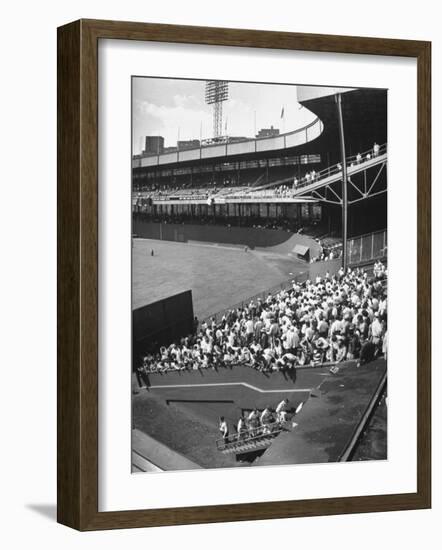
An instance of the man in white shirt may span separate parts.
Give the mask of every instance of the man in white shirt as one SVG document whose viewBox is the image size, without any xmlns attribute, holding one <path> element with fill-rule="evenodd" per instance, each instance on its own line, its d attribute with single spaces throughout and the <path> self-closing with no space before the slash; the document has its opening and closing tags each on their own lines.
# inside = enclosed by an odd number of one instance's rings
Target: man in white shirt
<svg viewBox="0 0 442 550">
<path fill-rule="evenodd" d="M 247 343 L 250 344 L 253 339 L 254 333 L 254 323 L 252 319 L 250 318 L 249 317 L 245 324 L 246 332 Z"/>
<path fill-rule="evenodd" d="M 372 341 L 375 346 L 379 346 L 381 340 L 383 329 L 382 324 L 380 321 L 377 312 L 374 316 L 374 318 L 370 328 L 371 333 Z"/>
<path fill-rule="evenodd" d="M 288 399 L 284 399 L 276 406 L 277 421 L 282 423 L 286 421 L 287 419 L 288 403 Z"/>
<path fill-rule="evenodd" d="M 227 442 L 228 444 L 228 438 L 229 432 L 227 423 L 224 417 L 222 416 L 220 417 L 219 430 L 224 440 L 225 445 Z"/>
<path fill-rule="evenodd" d="M 269 408 L 267 406 L 262 412 L 260 418 L 261 425 L 264 425 L 269 423 L 271 418 L 271 412 Z"/>
<path fill-rule="evenodd" d="M 238 440 L 239 440 L 245 437 L 246 433 L 246 426 L 245 421 L 242 415 L 241 415 L 239 419 L 237 424 L 237 428 Z"/>
<path fill-rule="evenodd" d="M 259 430 L 260 418 L 259 412 L 256 408 L 249 413 L 249 414 L 247 418 L 248 427 L 250 431 L 250 435 L 253 437 L 257 435 L 258 435 Z"/>
</svg>

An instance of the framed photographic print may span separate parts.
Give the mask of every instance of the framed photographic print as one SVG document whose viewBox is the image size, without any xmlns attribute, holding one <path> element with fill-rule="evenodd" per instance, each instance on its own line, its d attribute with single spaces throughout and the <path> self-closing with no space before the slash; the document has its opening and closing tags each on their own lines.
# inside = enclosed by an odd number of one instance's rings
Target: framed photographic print
<svg viewBox="0 0 442 550">
<path fill-rule="evenodd" d="M 431 507 L 430 244 L 430 42 L 89 20 L 80 20 L 58 29 L 58 521 L 80 530 L 107 529 L 425 508 Z"/>
</svg>

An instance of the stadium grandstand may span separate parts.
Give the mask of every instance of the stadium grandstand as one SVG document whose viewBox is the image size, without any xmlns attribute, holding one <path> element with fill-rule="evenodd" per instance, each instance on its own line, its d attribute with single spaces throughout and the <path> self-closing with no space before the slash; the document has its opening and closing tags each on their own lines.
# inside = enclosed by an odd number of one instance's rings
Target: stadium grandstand
<svg viewBox="0 0 442 550">
<path fill-rule="evenodd" d="M 175 148 L 165 148 L 163 136 L 147 136 L 145 151 L 132 157 L 133 305 L 134 340 L 133 355 L 133 471 L 151 471 L 386 458 L 386 411 L 382 412 L 382 441 L 377 441 L 377 452 L 358 458 L 359 443 L 385 399 L 387 368 L 387 90 L 353 89 L 297 86 L 297 102 L 313 114 L 311 123 L 284 133 L 273 127 L 260 130 L 253 138 L 220 136 L 220 113 L 216 114 L 217 134 L 213 139 L 180 141 Z"/>
<path fill-rule="evenodd" d="M 334 108 L 334 94 L 317 97 L 317 88 L 313 88 L 299 87 L 299 103 L 317 114 L 317 118 L 305 127 L 277 136 L 250 139 L 239 142 L 214 144 L 164 154 L 150 154 L 133 159 L 133 211 L 151 220 L 172 219 L 183 221 L 210 219 L 218 223 L 265 224 L 288 220 L 294 229 L 312 223 L 321 225 L 327 233 L 340 233 L 341 227 L 339 186 L 342 179 L 342 164 L 339 131 Z M 386 118 L 386 90 L 342 90 L 349 186 L 349 235 L 353 236 L 386 228 L 386 202 L 384 194 L 386 190 L 387 135 Z"/>
</svg>

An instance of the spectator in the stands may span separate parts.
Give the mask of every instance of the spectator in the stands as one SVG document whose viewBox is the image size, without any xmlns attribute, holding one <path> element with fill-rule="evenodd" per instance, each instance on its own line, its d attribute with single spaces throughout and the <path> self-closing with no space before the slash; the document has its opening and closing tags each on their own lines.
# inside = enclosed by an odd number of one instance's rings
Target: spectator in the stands
<svg viewBox="0 0 442 550">
<path fill-rule="evenodd" d="M 339 271 L 337 275 L 331 275 L 301 284 L 293 281 L 291 287 L 274 295 L 269 294 L 266 299 L 253 301 L 238 308 L 229 310 L 220 320 L 211 319 L 201 323 L 195 333 L 183 338 L 167 347 L 163 345 L 157 353 L 146 354 L 141 367 L 145 374 L 178 370 L 200 370 L 242 366 L 266 372 L 292 369 L 297 366 L 322 364 L 324 360 L 332 362 L 359 358 L 362 364 L 370 359 L 370 348 L 374 346 L 372 358 L 382 353 L 387 329 L 387 297 L 385 287 L 387 271 L 384 265 L 380 262 L 374 266 L 372 279 L 362 269 Z"/>
<path fill-rule="evenodd" d="M 376 349 L 374 344 L 369 340 L 362 337 L 361 340 L 361 344 L 360 359 L 357 365 L 359 367 L 367 363 L 371 362 L 374 358 Z"/>
</svg>

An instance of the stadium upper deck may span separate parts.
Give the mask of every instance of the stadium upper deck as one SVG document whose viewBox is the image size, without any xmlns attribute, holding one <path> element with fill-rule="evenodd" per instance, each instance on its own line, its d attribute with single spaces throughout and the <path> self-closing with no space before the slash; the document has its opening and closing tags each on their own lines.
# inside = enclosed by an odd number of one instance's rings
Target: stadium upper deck
<svg viewBox="0 0 442 550">
<path fill-rule="evenodd" d="M 317 118 L 312 122 L 304 127 L 287 133 L 272 137 L 247 139 L 237 142 L 231 142 L 227 140 L 223 143 L 208 145 L 201 145 L 200 147 L 156 155 L 151 155 L 133 159 L 132 167 L 136 169 L 163 166 L 191 164 L 200 161 L 215 161 L 221 158 L 228 159 L 232 157 L 257 158 L 268 156 L 269 152 L 274 152 L 276 157 L 282 150 L 288 155 L 293 149 L 315 140 L 320 136 L 323 130 L 323 123 Z"/>
<path fill-rule="evenodd" d="M 386 143 L 387 139 L 387 91 L 382 89 L 352 89 L 298 86 L 298 100 L 301 105 L 318 115 L 311 123 L 304 127 L 277 136 L 261 138 L 247 139 L 243 141 L 215 144 L 163 154 L 133 158 L 132 165 L 134 171 L 159 167 L 183 167 L 187 165 L 207 164 L 238 159 L 249 160 L 263 158 L 288 157 L 296 154 L 301 155 L 320 154 L 326 164 L 330 164 L 339 161 L 339 138 L 335 102 L 335 94 L 340 92 L 343 96 L 342 106 L 346 137 L 347 154 L 351 155 L 368 148 L 375 142 Z"/>
</svg>

